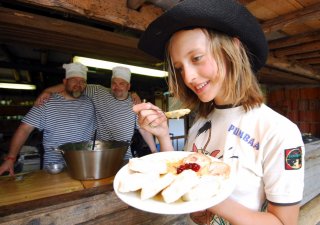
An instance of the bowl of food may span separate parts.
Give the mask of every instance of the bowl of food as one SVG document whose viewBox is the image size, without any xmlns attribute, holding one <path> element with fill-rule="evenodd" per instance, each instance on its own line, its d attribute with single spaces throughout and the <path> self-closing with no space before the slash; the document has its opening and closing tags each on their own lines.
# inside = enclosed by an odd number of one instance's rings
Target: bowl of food
<svg viewBox="0 0 320 225">
<path fill-rule="evenodd" d="M 60 173 L 64 170 L 65 166 L 64 164 L 60 163 L 50 163 L 49 165 L 45 166 L 45 171 L 46 171 L 51 174 L 56 174 Z"/>
</svg>

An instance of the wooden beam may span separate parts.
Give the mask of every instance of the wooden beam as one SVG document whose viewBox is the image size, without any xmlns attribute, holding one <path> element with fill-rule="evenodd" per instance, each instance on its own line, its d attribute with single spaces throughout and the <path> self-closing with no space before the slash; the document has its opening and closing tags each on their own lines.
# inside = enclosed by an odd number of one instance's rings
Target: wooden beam
<svg viewBox="0 0 320 225">
<path fill-rule="evenodd" d="M 314 58 L 302 59 L 298 61 L 306 64 L 320 64 L 320 57 L 316 58 Z"/>
<path fill-rule="evenodd" d="M 315 58 L 320 57 L 320 51 L 316 51 L 312 52 L 304 53 L 294 55 L 290 55 L 289 58 L 294 60 L 299 59 Z"/>
<path fill-rule="evenodd" d="M 305 77 L 320 81 L 320 72 L 306 65 L 304 66 L 298 64 L 294 61 L 285 60 L 269 55 L 267 62 L 267 65 L 273 67 L 280 69 L 284 71 L 290 72 L 295 74 L 299 74 Z"/>
<path fill-rule="evenodd" d="M 138 11 L 127 7 L 127 0 L 110 0 L 106 1 L 96 0 L 87 0 L 83 1 L 79 0 L 41 0 L 43 1 L 35 0 L 19 0 L 22 4 L 45 8 L 57 12 L 68 13 L 85 17 L 93 21 L 100 21 L 104 23 L 107 23 L 122 27 L 133 29 L 141 31 L 145 30 L 149 23 L 163 13 L 162 9 L 152 4 L 146 4 Z"/>
<path fill-rule="evenodd" d="M 0 41 L 4 43 L 22 43 L 54 50 L 59 50 L 73 54 L 81 54 L 84 56 L 109 60 L 113 61 L 157 68 L 156 64 L 160 61 L 153 58 L 137 49 L 138 37 L 130 37 L 126 34 L 121 34 L 104 30 L 99 28 L 69 22 L 61 19 L 61 20 L 3 8 L 0 8 Z M 18 0 L 23 4 L 30 4 L 36 7 L 42 7 L 55 12 L 65 13 L 69 16 L 75 15 L 82 18 L 86 18 L 91 22 L 101 21 L 104 25 L 108 24 L 112 27 L 128 28 L 143 31 L 149 23 L 163 12 L 160 8 L 150 4 L 144 4 L 140 11 L 129 9 L 126 4 L 128 0 L 110 0 L 106 2 L 98 0 L 85 1 L 63 0 L 45 0 L 41 1 L 35 0 Z M 278 30 L 292 23 L 303 22 L 316 16 L 319 18 L 320 14 L 320 2 L 297 12 L 285 15 L 266 22 L 261 25 L 266 33 Z M 278 59 L 276 57 L 283 57 L 289 52 L 283 52 L 287 49 L 278 50 L 268 60 L 267 65 L 296 74 L 313 79 L 319 80 L 319 70 L 306 66 L 288 58 Z M 316 31 L 311 37 L 303 36 L 297 36 L 292 39 L 284 39 L 277 42 L 271 42 L 271 49 L 281 48 L 293 45 L 298 42 L 305 43 L 311 40 L 316 41 L 319 36 L 319 31 Z M 292 49 L 289 53 L 296 55 L 300 53 L 299 48 Z M 249 4 L 255 0 L 238 0 L 243 4 Z M 294 65 L 293 69 L 288 67 Z"/>
<path fill-rule="evenodd" d="M 269 41 L 269 49 L 273 50 L 274 49 L 282 48 L 290 46 L 299 45 L 306 43 L 320 40 L 320 31 L 316 31 L 314 32 L 304 33 L 302 34 L 290 37 L 283 38 L 271 41 Z"/>
<path fill-rule="evenodd" d="M 320 50 L 320 41 L 314 41 L 316 42 L 312 42 L 294 46 L 278 49 L 272 51 L 275 57 L 283 57 L 296 54 L 304 53 L 308 52 L 312 52 Z"/>
<path fill-rule="evenodd" d="M 44 47 L 49 49 L 65 51 L 76 54 L 81 54 L 90 57 L 97 57 L 123 63 L 134 62 L 138 64 L 150 65 L 155 65 L 158 61 L 138 49 L 137 46 L 138 38 L 131 37 L 100 29 L 53 18 L 46 17 L 20 11 L 3 8 L 0 7 L 0 41 L 4 43 L 25 43 L 40 47 Z"/>
<path fill-rule="evenodd" d="M 317 3 L 297 11 L 283 15 L 271 20 L 265 21 L 267 22 L 262 23 L 262 28 L 265 33 L 271 33 L 277 31 L 278 31 L 291 24 L 296 23 L 302 23 L 311 19 L 318 18 L 320 18 L 320 3 Z"/>
<path fill-rule="evenodd" d="M 286 84 L 312 84 L 319 83 L 319 81 L 305 77 L 301 77 L 300 75 L 289 72 L 279 70 L 276 68 L 271 67 L 267 66 L 268 67 L 264 67 L 259 71 L 258 75 L 258 79 L 260 83 L 279 83 L 279 81 L 284 81 L 281 83 Z"/>
</svg>

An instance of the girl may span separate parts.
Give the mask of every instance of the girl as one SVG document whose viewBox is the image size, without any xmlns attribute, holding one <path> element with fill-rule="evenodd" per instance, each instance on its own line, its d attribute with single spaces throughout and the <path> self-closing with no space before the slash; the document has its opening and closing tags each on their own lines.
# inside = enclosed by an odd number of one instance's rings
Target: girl
<svg viewBox="0 0 320 225">
<path fill-rule="evenodd" d="M 166 59 L 169 73 L 169 89 L 185 106 L 197 111 L 197 117 L 189 132 L 185 150 L 199 152 L 219 158 L 233 165 L 237 162 L 237 184 L 231 196 L 222 202 L 202 212 L 195 212 L 190 215 L 191 220 L 197 224 L 218 224 L 247 225 L 253 224 L 266 225 L 297 225 L 299 210 L 299 203 L 302 199 L 304 174 L 304 146 L 300 132 L 296 125 L 271 109 L 263 103 L 263 96 L 256 79 L 255 74 L 265 63 L 268 50 L 266 40 L 259 24 L 246 8 L 232 0 L 185 0 L 166 12 L 149 25 L 139 42 L 139 48 L 151 55 L 160 59 Z M 173 150 L 171 142 L 166 118 L 159 108 L 149 103 L 143 103 L 132 107 L 139 116 L 139 122 L 141 127 L 157 136 L 161 147 L 161 151 Z"/>
</svg>

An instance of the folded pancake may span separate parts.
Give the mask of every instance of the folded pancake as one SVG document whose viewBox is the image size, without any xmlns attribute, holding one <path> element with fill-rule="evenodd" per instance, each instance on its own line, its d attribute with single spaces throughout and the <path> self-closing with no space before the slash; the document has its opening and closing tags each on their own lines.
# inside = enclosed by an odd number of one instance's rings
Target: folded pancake
<svg viewBox="0 0 320 225">
<path fill-rule="evenodd" d="M 164 174 L 168 172 L 167 164 L 166 160 L 152 160 L 144 158 L 133 158 L 129 160 L 128 164 L 128 168 L 133 171 L 143 173 L 149 173 Z"/>
<path fill-rule="evenodd" d="M 156 178 L 151 180 L 142 187 L 141 194 L 141 199 L 144 200 L 154 197 L 156 195 L 165 188 L 169 185 L 174 181 L 175 177 L 176 176 L 171 173 L 170 173 L 165 174 L 165 175 L 157 177 Z"/>
<path fill-rule="evenodd" d="M 150 181 L 151 180 L 155 180 L 160 175 L 153 173 L 129 173 L 120 180 L 119 183 L 118 191 L 121 192 L 125 193 L 126 192 L 130 192 L 140 190 L 143 186 L 147 185 Z"/>
<path fill-rule="evenodd" d="M 172 119 L 176 118 L 178 119 L 183 116 L 190 113 L 191 110 L 187 108 L 185 109 L 180 109 L 167 112 L 165 112 L 166 117 L 168 118 L 172 118 Z"/>
<path fill-rule="evenodd" d="M 161 193 L 165 202 L 167 203 L 171 203 L 176 201 L 186 193 L 193 187 L 199 183 L 200 178 L 197 174 L 197 173 L 192 170 L 187 169 L 189 170 L 185 170 L 176 176 L 175 180 L 167 187 Z"/>
<path fill-rule="evenodd" d="M 230 166 L 227 164 L 223 162 L 216 161 L 212 161 L 210 165 L 208 170 L 208 174 L 212 176 L 220 176 L 226 179 L 229 178 L 230 174 Z"/>
<path fill-rule="evenodd" d="M 200 177 L 200 182 L 189 191 L 181 197 L 184 201 L 188 201 L 203 200 L 208 199 L 212 197 L 217 194 L 220 190 L 222 177 L 221 179 L 221 177 L 207 175 Z"/>
</svg>

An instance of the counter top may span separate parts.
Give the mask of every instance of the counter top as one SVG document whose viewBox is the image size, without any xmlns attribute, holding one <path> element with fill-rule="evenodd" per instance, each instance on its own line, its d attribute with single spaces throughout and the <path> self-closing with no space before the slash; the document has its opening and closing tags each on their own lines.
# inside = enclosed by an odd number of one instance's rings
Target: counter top
<svg viewBox="0 0 320 225">
<path fill-rule="evenodd" d="M 105 185 L 112 184 L 113 180 L 113 177 L 103 179 L 99 180 L 85 181 L 81 181 L 71 178 L 67 171 L 57 174 L 50 174 L 42 170 L 27 173 L 23 173 L 15 177 L 0 177 L 0 206 L 4 206 L 14 204 L 40 199 L 56 196 L 83 190 L 91 188 Z"/>
<path fill-rule="evenodd" d="M 128 225 L 145 224 L 152 224 L 156 225 L 169 224 L 187 224 L 187 220 L 185 215 L 164 215 L 146 212 L 139 210 L 127 205 L 118 198 L 115 193 L 112 185 L 114 177 L 97 180 L 87 181 L 81 181 L 71 178 L 67 171 L 54 175 L 49 174 L 44 171 L 35 171 L 16 177 L 22 180 L 9 177 L 0 177 L 0 225 L 31 224 L 35 223 L 44 224 L 62 224 L 66 225 L 81 224 L 124 224 Z M 319 210 L 319 179 L 320 163 L 319 165 L 320 151 L 320 141 L 306 144 L 306 162 L 305 191 L 302 211 L 299 221 L 299 225 L 308 224 L 317 224 L 309 221 L 319 221 L 314 211 Z"/>
<path fill-rule="evenodd" d="M 124 224 L 128 225 L 145 224 L 186 224 L 186 219 L 185 215 L 164 215 L 145 212 L 129 206 L 119 199 L 113 190 L 113 177 L 98 180 L 82 181 L 76 180 L 71 178 L 67 171 L 54 175 L 49 174 L 44 171 L 36 171 L 23 175 L 23 180 L 15 180 L 14 178 L 6 177 L 0 178 L 0 225 L 6 225 L 35 224 L 61 224 L 65 225 L 82 224 Z"/>
</svg>

